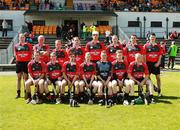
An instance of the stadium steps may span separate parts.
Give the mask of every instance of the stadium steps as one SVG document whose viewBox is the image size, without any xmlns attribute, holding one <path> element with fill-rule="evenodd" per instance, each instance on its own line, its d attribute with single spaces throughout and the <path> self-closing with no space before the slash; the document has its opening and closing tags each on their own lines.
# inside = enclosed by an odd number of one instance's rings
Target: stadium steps
<svg viewBox="0 0 180 130">
<path fill-rule="evenodd" d="M 7 49 L 7 48 L 12 40 L 14 38 L 10 37 L 6 37 L 8 38 L 0 38 L 0 49 Z"/>
</svg>

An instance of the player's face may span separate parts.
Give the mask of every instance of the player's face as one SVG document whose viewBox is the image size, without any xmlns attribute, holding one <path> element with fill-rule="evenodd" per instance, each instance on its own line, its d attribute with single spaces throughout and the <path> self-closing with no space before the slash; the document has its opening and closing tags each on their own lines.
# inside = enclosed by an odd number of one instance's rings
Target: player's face
<svg viewBox="0 0 180 130">
<path fill-rule="evenodd" d="M 92 34 L 93 41 L 94 40 L 98 40 L 99 36 L 98 34 Z"/>
<path fill-rule="evenodd" d="M 38 41 L 40 44 L 44 44 L 45 40 L 45 38 L 44 37 L 40 37 L 39 39 L 38 37 Z"/>
<path fill-rule="evenodd" d="M 75 62 L 75 55 L 71 55 L 69 56 L 70 62 Z"/>
<path fill-rule="evenodd" d="M 35 61 L 39 61 L 40 59 L 40 54 L 38 53 L 36 53 L 34 57 Z"/>
<path fill-rule="evenodd" d="M 116 56 L 116 58 L 121 60 L 122 58 L 123 60 L 123 54 L 121 53 L 117 53 Z"/>
<path fill-rule="evenodd" d="M 78 38 L 74 38 L 73 41 L 74 46 L 79 46 L 80 44 L 80 40 Z"/>
<path fill-rule="evenodd" d="M 90 61 L 91 57 L 90 53 L 86 54 L 85 57 L 86 61 Z"/>
<path fill-rule="evenodd" d="M 113 36 L 112 38 L 112 42 L 115 43 L 119 42 L 118 41 L 118 40 L 117 36 Z"/>
<path fill-rule="evenodd" d="M 56 60 L 56 56 L 51 56 L 51 59 L 54 63 Z"/>
<path fill-rule="evenodd" d="M 59 49 L 61 48 L 61 42 L 59 41 L 57 42 L 56 43 L 56 48 Z"/>
<path fill-rule="evenodd" d="M 25 42 L 25 35 L 21 34 L 19 37 L 19 41 L 21 42 Z"/>
<path fill-rule="evenodd" d="M 105 53 L 101 53 L 101 59 L 103 60 L 107 60 L 107 54 Z"/>
<path fill-rule="evenodd" d="M 131 36 L 131 41 L 132 43 L 136 43 L 137 39 L 136 36 Z"/>
<path fill-rule="evenodd" d="M 150 37 L 150 41 L 153 42 L 155 42 L 156 38 L 156 36 L 152 35 Z"/>
<path fill-rule="evenodd" d="M 142 56 L 143 55 L 139 55 L 136 57 L 136 61 L 140 63 L 143 61 Z"/>
</svg>

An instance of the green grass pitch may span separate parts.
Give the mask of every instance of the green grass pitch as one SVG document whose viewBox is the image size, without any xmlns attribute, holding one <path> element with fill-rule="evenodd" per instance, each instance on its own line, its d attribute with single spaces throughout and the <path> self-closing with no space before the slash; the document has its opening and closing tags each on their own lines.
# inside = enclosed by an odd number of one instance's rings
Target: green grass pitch
<svg viewBox="0 0 180 130">
<path fill-rule="evenodd" d="M 68 105 L 54 104 L 47 104 L 37 105 L 25 104 L 23 97 L 17 100 L 15 99 L 16 91 L 16 76 L 0 76 L 0 130 L 180 130 L 180 72 L 164 72 L 162 75 L 162 92 L 164 96 L 161 98 L 157 98 L 159 103 L 148 105 L 150 106 L 142 105 L 127 106 L 119 105 L 114 106 L 111 108 L 106 108 L 101 106 L 95 105 L 90 106 L 82 104 L 79 108 L 72 108 Z"/>
</svg>

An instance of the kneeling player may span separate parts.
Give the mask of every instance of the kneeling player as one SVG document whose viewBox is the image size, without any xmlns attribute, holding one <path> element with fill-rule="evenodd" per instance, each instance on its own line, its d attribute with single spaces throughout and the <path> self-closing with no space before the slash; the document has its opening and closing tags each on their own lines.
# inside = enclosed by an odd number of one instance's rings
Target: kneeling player
<svg viewBox="0 0 180 130">
<path fill-rule="evenodd" d="M 66 80 L 67 81 L 70 99 L 77 98 L 77 97 L 79 93 L 79 83 L 78 78 L 79 74 L 78 73 L 79 69 L 79 65 L 75 62 L 75 55 L 72 53 L 70 53 L 69 56 L 69 61 L 65 62 L 63 65 L 63 75 Z M 74 94 L 72 98 L 71 91 L 71 90 L 73 86 L 73 90 Z"/>
<path fill-rule="evenodd" d="M 107 60 L 107 56 L 106 51 L 102 51 L 100 57 L 101 55 L 101 60 L 96 63 L 97 76 L 99 80 L 98 82 L 97 80 L 98 94 L 98 95 L 100 99 L 99 102 L 101 106 L 103 102 L 103 88 L 104 88 L 105 104 L 106 106 L 107 104 L 107 94 L 108 92 L 108 97 L 111 98 L 112 98 L 112 91 L 111 80 L 110 82 L 112 75 L 112 66 L 111 62 L 108 62 Z M 111 105 L 112 104 L 112 100 L 113 99 L 108 100 L 109 103 L 111 103 L 111 104 L 108 105 Z"/>
<path fill-rule="evenodd" d="M 33 85 L 37 86 L 36 87 L 36 91 L 38 92 L 38 99 L 40 99 L 36 102 L 39 104 L 43 103 L 42 102 L 42 100 L 44 89 L 44 79 L 46 70 L 46 66 L 44 62 L 40 61 L 40 54 L 39 52 L 35 52 L 34 55 L 34 60 L 30 61 L 28 65 L 29 78 L 25 83 L 26 93 L 25 100 L 26 98 L 26 103 L 29 103 L 31 100 L 31 90 L 30 86 Z"/>
<path fill-rule="evenodd" d="M 79 83 L 80 92 L 82 92 L 82 90 L 83 92 L 85 85 L 88 93 L 89 99 L 88 104 L 93 104 L 92 96 L 96 93 L 97 90 L 96 81 L 94 81 L 95 77 L 96 70 L 96 66 L 94 62 L 93 64 L 90 60 L 91 60 L 91 55 L 88 51 L 85 55 L 85 62 L 83 62 L 80 66 L 80 71 L 81 79 L 82 79 Z"/>
<path fill-rule="evenodd" d="M 116 102 L 117 93 L 118 87 L 116 86 L 120 86 L 119 87 L 120 92 L 122 92 L 122 88 L 124 84 L 125 86 L 125 91 L 127 87 L 126 84 L 127 81 L 129 81 L 125 78 L 127 78 L 127 74 L 128 64 L 126 60 L 124 60 L 122 51 L 121 50 L 117 50 L 116 53 L 116 59 L 117 60 L 113 61 L 112 66 L 113 64 L 113 73 L 112 88 L 113 92 L 114 102 Z"/>
<path fill-rule="evenodd" d="M 141 54 L 137 53 L 136 55 L 135 53 L 135 61 L 131 62 L 129 66 L 128 75 L 128 76 L 130 79 L 129 86 L 130 84 L 131 88 L 134 88 L 134 85 L 137 84 L 138 86 L 139 92 L 139 96 L 143 97 L 144 100 L 144 98 L 142 93 L 143 89 L 143 85 L 147 85 L 148 91 L 147 89 L 150 100 L 151 103 L 154 103 L 153 94 L 153 86 L 152 82 L 149 78 L 149 74 L 147 65 L 143 62 L 143 58 Z M 145 101 L 146 105 L 148 103 L 146 99 Z"/>
<path fill-rule="evenodd" d="M 45 90 L 47 98 L 50 96 L 49 89 L 48 90 L 48 85 L 53 84 L 53 89 L 56 96 L 56 104 L 59 104 L 64 101 L 64 93 L 66 84 L 66 80 L 64 78 L 63 80 L 62 73 L 62 66 L 56 59 L 56 53 L 52 52 L 50 55 L 51 60 L 48 64 L 47 62 L 47 79 L 45 83 Z M 59 95 L 60 92 L 60 97 Z M 57 85 L 57 89 L 56 87 Z"/>
</svg>

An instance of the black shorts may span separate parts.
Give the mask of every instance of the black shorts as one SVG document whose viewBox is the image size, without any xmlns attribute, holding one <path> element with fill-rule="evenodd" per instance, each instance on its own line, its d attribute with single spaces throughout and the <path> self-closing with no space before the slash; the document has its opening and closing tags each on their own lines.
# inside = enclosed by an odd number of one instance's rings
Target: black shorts
<svg viewBox="0 0 180 130">
<path fill-rule="evenodd" d="M 141 83 L 144 79 L 145 78 L 137 78 L 139 79 L 135 79 Z"/>
<path fill-rule="evenodd" d="M 148 70 L 149 70 L 149 74 L 151 74 L 151 73 L 155 75 L 159 75 L 160 73 L 160 66 L 156 67 L 155 68 L 155 64 L 158 62 L 147 62 Z"/>
<path fill-rule="evenodd" d="M 24 73 L 28 74 L 28 63 L 30 62 L 16 62 L 16 73 L 24 72 Z"/>
<path fill-rule="evenodd" d="M 49 79 L 54 86 L 56 85 L 56 81 L 58 81 L 58 79 Z"/>
</svg>

